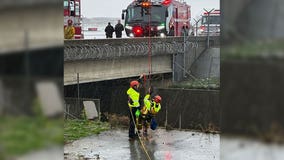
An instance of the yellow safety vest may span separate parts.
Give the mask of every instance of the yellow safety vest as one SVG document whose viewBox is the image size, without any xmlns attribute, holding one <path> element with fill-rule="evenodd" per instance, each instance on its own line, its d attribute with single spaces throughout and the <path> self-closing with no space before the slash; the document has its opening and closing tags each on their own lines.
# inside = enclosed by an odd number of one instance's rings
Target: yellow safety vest
<svg viewBox="0 0 284 160">
<path fill-rule="evenodd" d="M 146 107 L 149 112 L 149 113 L 154 114 L 156 114 L 160 111 L 161 107 L 160 103 L 156 103 L 155 101 L 151 101 L 150 98 L 150 94 L 147 94 L 144 98 L 144 103 Z"/>
<path fill-rule="evenodd" d="M 127 90 L 127 94 L 129 97 L 133 102 L 133 104 L 130 104 L 128 101 L 128 106 L 131 107 L 139 107 L 140 106 L 139 99 L 140 95 L 139 92 L 138 92 L 132 88 L 130 88 Z"/>
<path fill-rule="evenodd" d="M 161 104 L 159 103 L 157 103 L 153 101 L 150 111 L 151 114 L 156 114 L 160 111 L 161 107 Z"/>
<path fill-rule="evenodd" d="M 151 107 L 150 94 L 148 94 L 144 97 L 144 101 L 143 99 L 145 105 L 148 111 L 149 110 L 150 110 Z"/>
<path fill-rule="evenodd" d="M 73 39 L 75 34 L 75 28 L 72 26 L 66 26 L 64 29 L 64 38 L 67 39 Z"/>
</svg>

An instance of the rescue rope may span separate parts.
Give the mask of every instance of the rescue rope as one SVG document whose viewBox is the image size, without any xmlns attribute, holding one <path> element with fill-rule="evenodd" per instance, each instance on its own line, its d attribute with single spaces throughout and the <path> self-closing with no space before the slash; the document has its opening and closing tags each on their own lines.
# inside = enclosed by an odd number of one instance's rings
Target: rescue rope
<svg viewBox="0 0 284 160">
<path fill-rule="evenodd" d="M 146 154 L 148 159 L 149 160 L 151 160 L 151 158 L 142 140 L 141 139 L 141 138 L 138 132 L 138 129 L 135 122 L 134 117 L 132 113 L 132 109 L 129 107 L 130 112 L 134 126 L 135 126 L 135 130 L 137 131 L 135 131 L 138 136 L 138 138 L 142 147 L 142 148 Z"/>
<path fill-rule="evenodd" d="M 151 82 L 152 66 L 152 61 L 151 57 L 152 59 L 151 55 L 152 57 L 151 50 L 151 8 L 149 8 L 150 12 L 148 18 L 148 28 L 149 26 L 148 31 L 149 31 L 148 40 L 148 71 L 149 75 L 148 76 L 149 82 L 149 86 L 151 86 Z"/>
</svg>

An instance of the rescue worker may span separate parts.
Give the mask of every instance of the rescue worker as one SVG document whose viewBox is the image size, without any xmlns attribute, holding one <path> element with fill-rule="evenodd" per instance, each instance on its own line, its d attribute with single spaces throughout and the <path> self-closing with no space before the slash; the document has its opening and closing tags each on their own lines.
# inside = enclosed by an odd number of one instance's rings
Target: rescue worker
<svg viewBox="0 0 284 160">
<path fill-rule="evenodd" d="M 144 104 L 145 106 L 141 109 L 141 113 L 139 119 L 139 123 L 141 123 L 143 127 L 143 135 L 146 136 L 147 136 L 147 130 L 149 126 L 149 123 L 151 126 L 149 127 L 153 130 L 155 130 L 157 126 L 157 123 L 155 117 L 160 110 L 161 108 L 161 104 L 160 104 L 162 99 L 161 96 L 157 95 L 155 95 L 152 99 L 151 96 L 151 90 L 144 98 Z"/>
<path fill-rule="evenodd" d="M 107 38 L 112 38 L 113 36 L 114 29 L 110 22 L 108 22 L 108 24 L 105 29 L 106 37 Z"/>
<path fill-rule="evenodd" d="M 175 34 L 174 24 L 173 26 L 172 22 L 169 27 L 169 31 L 168 36 L 174 36 Z"/>
<path fill-rule="evenodd" d="M 121 38 L 122 36 L 122 32 L 124 29 L 124 27 L 121 23 L 119 19 L 118 22 L 115 26 L 115 27 L 114 31 L 115 29 L 116 38 Z"/>
<path fill-rule="evenodd" d="M 130 82 L 130 87 L 127 91 L 128 98 L 129 116 L 130 120 L 129 127 L 129 140 L 132 140 L 138 136 L 136 132 L 135 134 L 135 123 L 136 123 L 140 113 L 140 97 L 139 86 L 142 81 L 141 78 L 144 76 L 142 75 L 141 75 L 138 80 L 134 80 Z"/>
<path fill-rule="evenodd" d="M 64 38 L 67 39 L 74 39 L 75 31 L 75 29 L 73 25 L 73 22 L 70 18 L 67 22 L 68 25 L 64 28 Z"/>
<path fill-rule="evenodd" d="M 187 25 L 184 25 L 182 28 L 182 32 L 181 30 L 182 36 L 188 36 L 189 29 Z"/>
</svg>

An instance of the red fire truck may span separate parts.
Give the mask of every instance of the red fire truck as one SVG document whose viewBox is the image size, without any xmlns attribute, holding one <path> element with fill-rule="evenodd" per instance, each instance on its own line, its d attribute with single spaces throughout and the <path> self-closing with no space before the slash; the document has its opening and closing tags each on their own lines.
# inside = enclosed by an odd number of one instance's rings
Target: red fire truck
<svg viewBox="0 0 284 160">
<path fill-rule="evenodd" d="M 75 28 L 75 39 L 83 39 L 82 29 L 81 11 L 81 0 L 64 0 L 64 27 L 68 26 L 67 25 L 67 22 L 70 18 L 73 22 L 73 24 Z"/>
<path fill-rule="evenodd" d="M 182 28 L 184 27 L 187 31 L 187 33 L 190 28 L 190 23 L 191 13 L 190 6 L 183 1 L 171 0 L 135 0 L 124 10 L 122 10 L 122 19 L 125 19 L 125 29 L 127 36 L 132 37 L 157 36 L 162 36 L 160 37 L 169 36 L 180 36 L 184 35 Z"/>
<path fill-rule="evenodd" d="M 206 12 L 203 13 L 201 21 L 201 24 L 197 31 L 197 34 L 200 36 L 206 36 L 208 33 L 208 25 L 209 27 L 209 35 L 212 36 L 219 36 L 220 34 L 220 14 L 221 14 L 220 10 L 219 10 L 216 9 L 211 12 L 210 13 Z"/>
</svg>

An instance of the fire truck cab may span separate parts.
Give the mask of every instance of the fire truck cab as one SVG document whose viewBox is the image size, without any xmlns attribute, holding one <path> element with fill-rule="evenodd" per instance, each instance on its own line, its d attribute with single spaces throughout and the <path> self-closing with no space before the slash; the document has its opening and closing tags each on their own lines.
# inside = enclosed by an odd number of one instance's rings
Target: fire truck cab
<svg viewBox="0 0 284 160">
<path fill-rule="evenodd" d="M 139 37 L 158 36 L 162 37 L 167 36 L 180 36 L 185 35 L 184 29 L 188 31 L 186 33 L 187 35 L 189 30 L 190 26 L 189 22 L 191 17 L 190 6 L 183 2 L 175 0 L 134 0 L 126 9 L 122 11 L 122 17 L 125 21 L 125 27 L 126 35 L 130 37 Z"/>
<path fill-rule="evenodd" d="M 212 36 L 219 36 L 220 34 L 220 10 L 214 10 L 210 13 L 206 12 L 203 13 L 201 20 L 201 24 L 197 31 L 198 36 L 207 36 L 208 32 L 208 25 L 209 27 L 209 35 Z"/>
<path fill-rule="evenodd" d="M 64 0 L 64 27 L 68 26 L 67 25 L 67 22 L 70 18 L 73 22 L 73 25 L 75 29 L 75 39 L 82 39 L 84 38 L 82 32 L 82 27 L 81 10 L 81 0 Z"/>
</svg>

